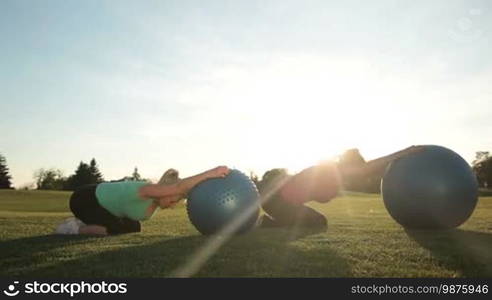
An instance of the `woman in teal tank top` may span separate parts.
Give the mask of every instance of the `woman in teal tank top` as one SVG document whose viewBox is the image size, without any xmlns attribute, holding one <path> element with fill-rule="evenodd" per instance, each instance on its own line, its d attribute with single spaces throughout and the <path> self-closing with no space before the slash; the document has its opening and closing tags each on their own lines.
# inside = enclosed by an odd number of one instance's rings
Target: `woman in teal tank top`
<svg viewBox="0 0 492 300">
<path fill-rule="evenodd" d="M 110 182 L 84 186 L 74 192 L 70 199 L 70 208 L 75 217 L 68 219 L 57 227 L 54 233 L 63 234 L 111 235 L 140 231 L 140 221 L 148 220 L 158 208 L 165 209 L 173 206 L 182 199 L 186 198 L 187 193 L 197 184 L 210 178 L 224 177 L 229 173 L 229 169 L 223 165 L 194 176 L 179 180 L 178 172 L 173 169 L 166 171 L 158 183 L 154 184 L 143 181 L 132 181 Z"/>
</svg>

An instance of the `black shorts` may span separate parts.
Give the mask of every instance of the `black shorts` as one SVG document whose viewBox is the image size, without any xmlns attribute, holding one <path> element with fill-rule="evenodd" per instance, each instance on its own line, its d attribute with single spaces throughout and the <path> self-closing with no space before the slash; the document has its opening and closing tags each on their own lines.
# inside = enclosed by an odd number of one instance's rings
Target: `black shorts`
<svg viewBox="0 0 492 300">
<path fill-rule="evenodd" d="M 73 192 L 72 196 L 71 196 L 69 205 L 72 212 L 76 218 L 77 218 L 87 225 L 98 225 L 106 227 L 108 234 L 119 234 L 135 232 L 140 232 L 141 230 L 140 222 L 127 218 L 115 216 L 99 204 L 99 202 L 96 196 L 96 190 L 97 184 L 93 184 L 91 185 L 85 185 Z"/>
<path fill-rule="evenodd" d="M 282 199 L 281 195 L 277 192 L 270 197 L 262 206 L 263 210 L 274 220 L 275 226 L 286 227 L 296 226 L 297 227 L 319 227 L 323 228 L 327 227 L 327 222 L 326 217 L 312 208 L 301 204 L 292 204 Z"/>
</svg>

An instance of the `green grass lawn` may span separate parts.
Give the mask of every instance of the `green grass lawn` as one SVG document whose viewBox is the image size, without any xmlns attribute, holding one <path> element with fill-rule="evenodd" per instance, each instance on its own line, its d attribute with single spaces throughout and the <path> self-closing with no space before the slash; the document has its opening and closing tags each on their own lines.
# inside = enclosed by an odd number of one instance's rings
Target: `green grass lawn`
<svg viewBox="0 0 492 300">
<path fill-rule="evenodd" d="M 350 194 L 322 205 L 312 205 L 328 216 L 329 228 L 324 232 L 291 231 L 280 229 L 260 229 L 232 238 L 209 259 L 195 276 L 206 277 L 492 277 L 492 197 L 482 197 L 471 219 L 458 229 L 447 231 L 406 231 L 391 219 L 378 195 Z M 55 225 L 70 215 L 67 202 L 70 192 L 16 191 L 0 191 L 0 276 L 35 277 L 166 277 L 191 260 L 209 238 L 200 235 L 189 223 L 184 206 L 161 211 L 143 225 L 142 233 L 102 238 L 86 237 L 54 236 L 50 235 Z"/>
</svg>

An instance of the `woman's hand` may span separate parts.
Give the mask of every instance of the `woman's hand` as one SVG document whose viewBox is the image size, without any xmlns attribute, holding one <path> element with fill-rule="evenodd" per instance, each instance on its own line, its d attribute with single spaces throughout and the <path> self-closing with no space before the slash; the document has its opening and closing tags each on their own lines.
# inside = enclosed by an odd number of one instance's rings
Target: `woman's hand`
<svg viewBox="0 0 492 300">
<path fill-rule="evenodd" d="M 210 178 L 222 178 L 228 175 L 230 171 L 230 169 L 226 166 L 219 166 L 215 168 L 208 171 L 207 172 L 207 176 L 208 174 Z"/>
<path fill-rule="evenodd" d="M 197 175 L 186 178 L 179 181 L 174 185 L 170 185 L 175 187 L 176 192 L 172 195 L 187 195 L 190 190 L 198 184 L 208 179 L 215 178 L 222 178 L 226 176 L 230 171 L 228 167 L 224 166 L 220 166 L 213 169 L 204 172 Z"/>
<path fill-rule="evenodd" d="M 170 196 L 157 199 L 157 202 L 160 208 L 162 209 L 169 208 L 174 206 L 183 198 L 182 195 L 177 195 L 173 196 Z"/>
</svg>

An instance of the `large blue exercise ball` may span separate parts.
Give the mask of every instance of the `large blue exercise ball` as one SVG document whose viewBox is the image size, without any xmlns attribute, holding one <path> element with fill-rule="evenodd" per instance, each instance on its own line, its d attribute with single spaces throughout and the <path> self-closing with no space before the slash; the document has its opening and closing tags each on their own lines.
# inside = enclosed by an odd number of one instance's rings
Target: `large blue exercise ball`
<svg viewBox="0 0 492 300">
<path fill-rule="evenodd" d="M 453 151 L 444 147 L 432 145 L 424 146 L 424 151 L 411 154 L 396 160 L 390 164 L 386 171 L 381 184 L 382 194 L 385 206 L 392 218 L 405 227 L 412 229 L 437 229 L 454 228 L 462 224 L 471 216 L 478 201 L 478 184 L 475 176 L 471 168 L 463 158 Z"/>
<path fill-rule="evenodd" d="M 260 207 L 259 202 L 260 197 L 256 186 L 248 176 L 237 170 L 233 169 L 226 177 L 210 179 L 200 183 L 191 190 L 188 196 L 187 205 L 187 210 L 190 221 L 198 231 L 205 235 L 217 233 L 227 226 L 231 226 L 228 232 L 241 233 L 250 229 L 256 224 L 259 214 Z"/>
</svg>

